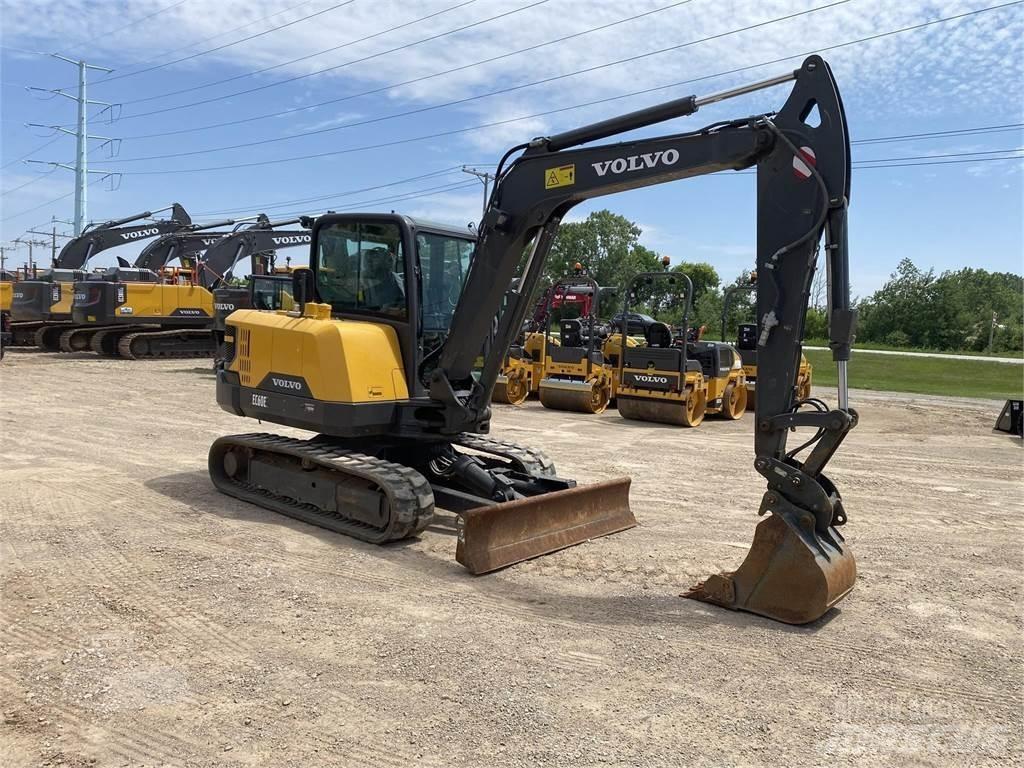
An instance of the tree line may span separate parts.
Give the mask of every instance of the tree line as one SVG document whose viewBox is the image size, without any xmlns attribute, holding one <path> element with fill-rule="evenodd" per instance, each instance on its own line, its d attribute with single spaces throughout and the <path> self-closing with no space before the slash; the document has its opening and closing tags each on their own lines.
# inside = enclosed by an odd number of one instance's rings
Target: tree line
<svg viewBox="0 0 1024 768">
<path fill-rule="evenodd" d="M 855 302 L 860 314 L 856 340 L 897 346 L 949 350 L 988 351 L 991 334 L 991 352 L 1010 352 L 1024 350 L 1024 276 L 970 268 L 936 274 L 934 269 L 922 270 L 906 257 L 879 291 Z M 562 224 L 554 241 L 544 270 L 547 283 L 572 274 L 578 262 L 599 285 L 617 289 L 602 294 L 601 316 L 606 319 L 622 310 L 625 288 L 637 272 L 663 270 L 660 254 L 640 244 L 641 228 L 633 221 L 605 209 L 590 214 L 584 221 Z M 729 287 L 750 285 L 750 273 L 744 273 L 725 286 L 714 266 L 704 261 L 680 261 L 669 270 L 689 275 L 693 283 L 693 304 L 688 323 L 692 327 L 707 326 L 709 336 L 715 337 L 720 329 L 723 304 Z M 652 288 L 647 294 L 631 297 L 630 306 L 671 324 L 681 323 L 684 302 L 678 293 Z M 732 293 L 726 337 L 733 338 L 738 323 L 754 321 L 754 292 L 740 291 Z M 827 319 L 823 306 L 813 306 L 808 310 L 805 339 L 827 339 Z M 812 305 L 823 300 L 822 274 L 817 275 L 812 294 Z"/>
</svg>

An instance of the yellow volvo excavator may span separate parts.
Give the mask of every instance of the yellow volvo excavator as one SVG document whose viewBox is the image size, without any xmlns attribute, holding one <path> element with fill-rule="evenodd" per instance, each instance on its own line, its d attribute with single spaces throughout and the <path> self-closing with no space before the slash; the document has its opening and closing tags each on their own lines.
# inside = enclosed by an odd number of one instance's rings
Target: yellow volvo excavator
<svg viewBox="0 0 1024 768">
<path fill-rule="evenodd" d="M 478 574 L 634 526 L 626 477 L 583 487 L 557 475 L 543 453 L 485 436 L 491 428 L 491 393 L 506 351 L 520 331 L 558 224 L 573 206 L 595 196 L 731 169 L 758 168 L 758 274 L 770 276 L 759 289 L 759 382 L 753 464 L 767 483 L 753 545 L 739 570 L 712 577 L 689 592 L 690 597 L 792 623 L 812 622 L 849 593 L 855 581 L 855 559 L 837 528 L 847 521 L 840 494 L 823 469 L 858 418 L 849 405 L 845 378 L 856 313 L 850 308 L 846 227 L 849 190 L 849 142 L 842 105 L 831 71 L 822 59 L 812 55 L 795 72 L 712 96 L 683 98 L 514 147 L 502 158 L 476 243 L 464 233 L 393 214 L 331 214 L 314 221 L 310 268 L 294 274 L 295 312 L 237 311 L 226 320 L 226 359 L 217 372 L 217 401 L 237 415 L 319 432 L 309 441 L 259 432 L 223 437 L 210 447 L 209 468 L 215 487 L 232 496 L 370 542 L 386 542 L 417 534 L 432 520 L 435 503 L 460 515 L 456 560 Z M 829 262 L 831 346 L 838 370 L 838 408 L 794 398 L 807 296 L 819 241 L 824 233 Z M 696 112 L 700 106 L 792 81 L 792 91 L 780 110 L 714 124 L 692 132 L 593 146 L 588 143 Z M 452 312 L 424 312 L 420 298 L 439 292 L 459 296 Z M 791 429 L 813 429 L 813 437 L 795 448 L 786 446 Z M 530 249 L 517 289 L 508 289 L 526 250 Z M 470 261 L 464 282 L 457 266 Z M 486 345 L 482 371 L 473 369 Z"/>
<path fill-rule="evenodd" d="M 12 340 L 11 325 L 11 309 L 13 289 L 15 275 L 4 270 L 0 270 L 0 359 L 2 359 L 5 348 L 10 345 Z"/>
</svg>

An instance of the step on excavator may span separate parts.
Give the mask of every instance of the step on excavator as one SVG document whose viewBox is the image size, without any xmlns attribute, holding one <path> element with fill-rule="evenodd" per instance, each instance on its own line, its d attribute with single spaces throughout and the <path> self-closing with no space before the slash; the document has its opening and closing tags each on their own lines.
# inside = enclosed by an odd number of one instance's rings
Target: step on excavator
<svg viewBox="0 0 1024 768">
<path fill-rule="evenodd" d="M 735 347 L 741 356 L 743 369 L 746 381 L 747 399 L 747 408 L 753 408 L 756 398 L 758 327 L 756 323 L 747 322 L 738 324 Z M 756 273 L 751 273 L 750 283 L 731 286 L 724 292 L 721 322 L 721 337 L 723 341 L 727 338 L 727 327 L 731 311 L 738 298 L 747 293 L 757 294 Z M 801 353 L 798 376 L 796 380 L 797 398 L 803 400 L 810 399 L 813 369 L 805 355 Z"/>
<path fill-rule="evenodd" d="M 224 282 L 224 274 L 236 265 L 241 243 L 246 240 L 248 229 L 238 229 L 219 238 L 198 257 L 179 257 L 180 267 L 163 267 L 157 282 L 99 283 L 95 292 L 90 294 L 88 304 L 78 307 L 79 317 L 95 317 L 95 324 L 111 326 L 95 334 L 90 345 L 95 351 L 128 359 L 155 357 L 211 357 L 217 352 L 212 332 L 214 323 L 213 290 Z M 273 236 L 282 240 L 293 238 L 304 243 L 309 243 L 308 231 L 274 231 Z"/>
<path fill-rule="evenodd" d="M 508 348 L 519 333 L 559 223 L 574 205 L 597 196 L 733 169 L 757 168 L 758 273 L 765 277 L 758 296 L 760 389 L 755 423 L 754 466 L 767 482 L 753 545 L 737 571 L 711 577 L 686 593 L 692 598 L 793 623 L 813 622 L 852 590 L 857 572 L 851 550 L 837 529 L 847 520 L 839 491 L 823 470 L 858 418 L 848 403 L 847 368 L 856 313 L 850 306 L 846 224 L 849 193 L 849 142 L 842 105 L 831 71 L 821 57 L 811 56 L 795 72 L 706 97 L 687 97 L 512 147 L 501 160 L 476 243 L 459 230 L 446 230 L 395 214 L 331 214 L 314 221 L 310 270 L 295 271 L 295 312 L 236 311 L 228 319 L 225 362 L 217 371 L 217 402 L 234 414 L 320 433 L 309 441 L 260 432 L 222 437 L 212 444 L 207 463 L 214 486 L 228 495 L 366 541 L 381 543 L 416 535 L 433 519 L 435 504 L 458 514 L 457 560 L 476 575 L 634 526 L 626 477 L 581 487 L 556 473 L 551 462 L 539 452 L 491 437 L 491 392 Z M 829 264 L 830 347 L 837 362 L 838 408 L 794 399 L 807 295 L 822 234 Z M 792 81 L 792 88 L 781 110 L 713 124 L 692 132 L 587 146 L 591 142 L 694 113 L 702 106 Z M 447 273 L 443 264 L 423 264 L 427 252 L 432 260 L 472 252 L 472 261 L 453 313 L 441 324 L 420 314 L 419 296 Z M 813 436 L 794 449 L 786 444 L 792 428 L 813 429 Z M 490 338 L 482 370 L 473 367 Z M 526 254 L 517 288 L 508 288 Z M 424 249 L 427 240 L 444 247 Z"/>
<path fill-rule="evenodd" d="M 71 239 L 62 249 L 53 262 L 52 268 L 42 271 L 29 267 L 13 292 L 12 307 L 12 344 L 20 346 L 36 346 L 47 351 L 60 351 L 60 336 L 72 322 L 73 283 L 86 277 L 85 267 L 91 258 L 105 250 L 187 228 L 191 223 L 191 218 L 180 204 L 175 203 L 168 207 L 90 226 L 81 234 Z M 132 224 L 164 211 L 171 211 L 169 218 Z"/>
<path fill-rule="evenodd" d="M 675 338 L 670 327 L 662 322 L 653 322 L 645 330 L 645 345 L 624 349 L 619 343 L 617 405 L 620 415 L 627 419 L 696 427 L 702 423 L 706 415 L 714 414 L 730 420 L 740 419 L 746 411 L 747 398 L 744 374 L 738 352 L 726 343 L 689 339 L 689 319 L 692 308 L 693 287 L 691 279 L 681 272 L 643 272 L 635 276 L 627 290 L 622 315 L 627 318 L 642 292 L 654 294 L 664 284 L 673 292 L 684 296 L 682 328 L 686 329 L 680 338 Z"/>
<path fill-rule="evenodd" d="M 86 273 L 84 280 L 75 281 L 71 310 L 72 322 L 60 335 L 59 346 L 63 353 L 91 351 L 104 355 L 116 355 L 116 345 L 109 344 L 113 335 L 105 335 L 105 331 L 122 331 L 125 327 L 111 324 L 109 319 L 114 312 L 114 302 L 123 297 L 129 283 L 159 284 L 166 266 L 176 260 L 191 263 L 227 233 L 209 230 L 234 224 L 234 219 L 199 225 L 195 224 L 160 237 L 148 244 L 131 264 L 119 256 L 117 266 Z"/>
<path fill-rule="evenodd" d="M 291 258 L 286 259 L 286 266 L 277 266 L 276 262 L 278 250 L 300 247 L 308 248 L 312 239 L 308 230 L 313 222 L 310 217 L 301 217 L 273 222 L 262 214 L 257 223 L 236 233 L 220 247 L 234 250 L 233 262 L 224 275 L 224 282 L 213 290 L 213 332 L 217 360 L 222 359 L 226 318 L 237 309 L 290 310 L 294 307 L 291 295 Z M 250 273 L 245 286 L 231 285 L 235 266 L 247 262 Z M 302 223 L 303 231 L 285 232 L 276 228 Z"/>
</svg>

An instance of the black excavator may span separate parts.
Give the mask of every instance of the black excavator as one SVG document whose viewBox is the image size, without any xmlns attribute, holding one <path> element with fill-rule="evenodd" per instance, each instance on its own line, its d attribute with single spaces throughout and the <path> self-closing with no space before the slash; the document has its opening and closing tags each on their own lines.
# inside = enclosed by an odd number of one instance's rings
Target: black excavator
<svg viewBox="0 0 1024 768">
<path fill-rule="evenodd" d="M 191 218 L 180 204 L 174 202 L 171 206 L 155 211 L 149 211 L 87 227 L 85 231 L 68 242 L 53 261 L 52 268 L 45 270 L 31 269 L 18 283 L 12 297 L 12 344 L 20 346 L 36 346 L 48 351 L 60 351 L 60 335 L 66 330 L 72 321 L 73 282 L 86 278 L 85 267 L 91 258 L 105 250 L 187 228 L 191 225 Z M 168 218 L 124 226 L 168 210 L 172 212 Z"/>
<path fill-rule="evenodd" d="M 234 233 L 217 247 L 234 252 L 232 264 L 225 273 L 223 283 L 213 290 L 213 334 L 219 361 L 223 356 L 223 343 L 227 317 L 236 310 L 253 308 L 261 310 L 291 309 L 291 260 L 287 258 L 284 266 L 277 266 L 277 254 L 279 250 L 311 245 L 310 229 L 313 219 L 306 216 L 272 222 L 263 214 L 256 224 Z M 246 286 L 231 285 L 235 267 L 247 261 L 250 273 Z M 303 230 L 286 231 L 278 228 L 302 223 Z"/>
<path fill-rule="evenodd" d="M 706 97 L 687 97 L 513 147 L 502 157 L 474 249 L 472 239 L 397 214 L 324 215 L 313 223 L 310 269 L 295 271 L 296 312 L 237 311 L 228 318 L 226 360 L 217 372 L 217 403 L 234 414 L 321 433 L 310 441 L 262 433 L 222 437 L 212 445 L 208 461 L 212 482 L 224 493 L 353 537 L 380 543 L 418 534 L 432 520 L 435 503 L 459 514 L 456 559 L 473 573 L 483 573 L 636 525 L 628 501 L 628 477 L 584 486 L 558 476 L 543 453 L 490 437 L 492 389 L 508 348 L 520 331 L 558 225 L 572 206 L 597 196 L 724 171 L 757 167 L 758 384 L 753 465 L 767 483 L 753 544 L 739 570 L 711 577 L 688 592 L 689 597 L 791 623 L 813 622 L 850 592 L 857 576 L 854 558 L 838 529 L 847 521 L 842 499 L 824 469 L 858 418 L 848 403 L 847 370 L 856 319 L 848 296 L 847 213 L 850 185 L 849 137 L 839 93 L 828 64 L 812 55 L 794 72 Z M 823 235 L 828 260 L 830 345 L 838 370 L 838 408 L 794 395 L 809 290 Z M 705 105 L 787 83 L 793 86 L 781 110 L 712 124 L 695 131 L 594 146 L 588 143 L 690 114 Z M 418 297 L 446 278 L 459 297 L 450 317 L 425 323 Z M 473 250 L 467 278 L 461 283 L 449 260 L 465 249 Z M 814 435 L 794 447 L 786 444 L 793 428 L 810 428 Z M 494 334 L 480 371 L 476 360 Z M 509 290 L 518 269 L 522 279 Z"/>
<path fill-rule="evenodd" d="M 83 279 L 75 282 L 71 310 L 72 321 L 60 335 L 59 346 L 62 352 L 94 351 L 101 354 L 114 354 L 116 350 L 103 345 L 99 332 L 118 327 L 103 323 L 102 318 L 109 317 L 109 311 L 97 307 L 104 298 L 115 300 L 126 291 L 125 285 L 129 283 L 157 284 L 161 282 L 164 268 L 176 260 L 189 264 L 228 233 L 209 231 L 216 228 L 235 224 L 233 219 L 199 225 L 193 224 L 180 230 L 162 236 L 147 245 L 132 264 L 118 255 L 117 266 L 87 273 Z M 102 288 L 103 284 L 116 284 L 113 290 Z"/>
<path fill-rule="evenodd" d="M 239 228 L 221 237 L 200 256 L 178 258 L 180 266 L 162 268 L 155 281 L 99 282 L 89 286 L 89 294 L 75 308 L 76 317 L 104 327 L 93 335 L 90 344 L 93 350 L 105 355 L 115 355 L 125 358 L 211 356 L 215 351 L 212 331 L 215 312 L 213 290 L 225 282 L 225 274 L 236 265 L 242 243 L 248 238 L 249 228 Z M 308 243 L 308 231 L 275 232 L 275 237 L 304 239 Z M 258 218 L 255 228 L 267 223 L 266 217 Z"/>
</svg>

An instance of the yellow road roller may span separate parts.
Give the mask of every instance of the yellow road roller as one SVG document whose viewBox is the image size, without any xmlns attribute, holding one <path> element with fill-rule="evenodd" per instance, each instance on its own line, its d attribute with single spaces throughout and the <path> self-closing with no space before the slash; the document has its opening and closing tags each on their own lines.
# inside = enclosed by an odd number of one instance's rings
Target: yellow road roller
<svg viewBox="0 0 1024 768">
<path fill-rule="evenodd" d="M 617 403 L 618 411 L 624 418 L 694 427 L 698 426 L 707 414 L 716 414 L 728 419 L 739 419 L 746 410 L 747 397 L 742 362 L 737 352 L 729 344 L 702 341 L 688 342 L 686 333 L 692 304 L 692 282 L 686 274 L 667 272 L 642 272 L 633 279 L 625 296 L 624 316 L 628 316 L 630 304 L 643 289 L 652 293 L 656 283 L 661 282 L 674 292 L 685 291 L 685 305 L 682 323 L 684 330 L 680 339 L 674 338 L 671 328 L 663 322 L 650 323 L 645 332 L 646 345 L 632 348 L 620 345 Z"/>
<path fill-rule="evenodd" d="M 596 414 L 605 411 L 614 396 L 615 376 L 614 369 L 607 364 L 599 347 L 597 320 L 599 301 L 599 286 L 592 278 L 577 275 L 570 278 L 564 278 L 554 285 L 548 300 L 546 339 L 544 354 L 544 375 L 538 386 L 539 399 L 545 408 Z M 572 303 L 580 305 L 583 309 L 579 317 L 560 319 L 560 345 L 551 344 L 551 304 L 555 296 L 562 295 L 562 306 Z"/>
</svg>

